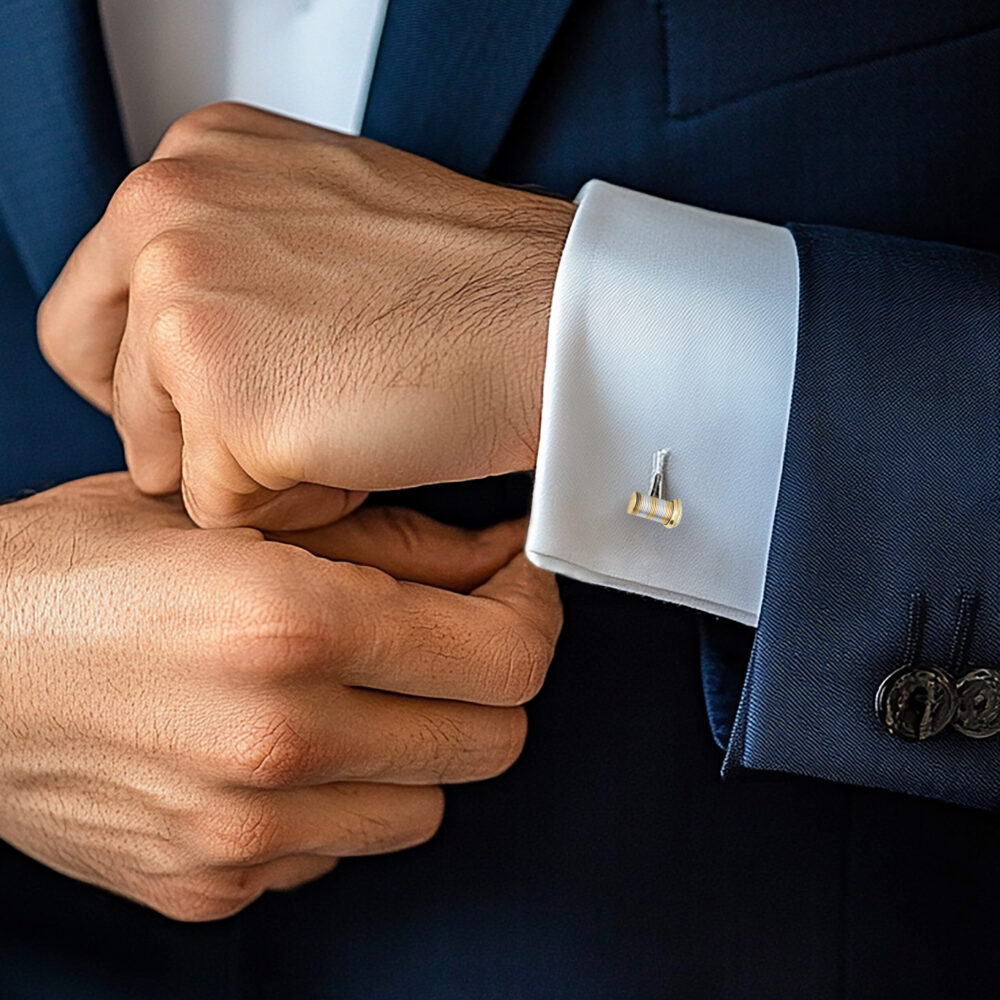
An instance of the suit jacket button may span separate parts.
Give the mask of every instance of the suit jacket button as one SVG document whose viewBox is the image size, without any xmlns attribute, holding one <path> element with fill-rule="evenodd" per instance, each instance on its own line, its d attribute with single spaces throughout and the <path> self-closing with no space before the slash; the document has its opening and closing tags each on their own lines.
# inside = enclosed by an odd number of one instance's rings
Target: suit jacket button
<svg viewBox="0 0 1000 1000">
<path fill-rule="evenodd" d="M 957 705 L 953 725 L 961 734 L 974 738 L 985 738 L 1000 733 L 1000 672 L 987 668 L 979 668 L 968 673 L 956 681 Z"/>
<path fill-rule="evenodd" d="M 889 733 L 903 740 L 920 741 L 936 735 L 946 728 L 954 719 L 958 700 L 955 684 L 950 674 L 943 670 L 933 667 L 908 668 L 904 667 L 888 675 L 881 684 L 876 695 L 876 714 Z"/>
</svg>

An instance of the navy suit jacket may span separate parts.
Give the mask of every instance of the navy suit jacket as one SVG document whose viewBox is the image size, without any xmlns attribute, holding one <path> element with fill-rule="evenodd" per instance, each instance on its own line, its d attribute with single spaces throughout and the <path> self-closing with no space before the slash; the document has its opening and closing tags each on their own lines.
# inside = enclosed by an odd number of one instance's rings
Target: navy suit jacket
<svg viewBox="0 0 1000 1000">
<path fill-rule="evenodd" d="M 921 744 L 901 743 L 879 728 L 871 707 L 877 683 L 907 657 L 907 610 L 916 597 L 925 608 L 919 657 L 936 665 L 997 666 L 1000 647 L 1000 278 L 997 263 L 1000 144 L 999 13 L 995 0 L 916 6 L 902 0 L 842 0 L 806 5 L 789 0 L 391 0 L 372 87 L 364 132 L 470 173 L 570 194 L 592 176 L 708 208 L 790 225 L 800 254 L 801 314 L 793 405 L 760 627 L 756 633 L 667 606 L 565 581 L 567 624 L 548 686 L 532 709 L 533 737 L 522 763 L 503 780 L 454 791 L 448 824 L 432 845 L 401 856 L 346 865 L 332 878 L 291 896 L 269 898 L 222 926 L 185 928 L 46 871 L 11 850 L 0 854 L 0 879 L 19 899 L 0 914 L 0 996 L 582 997 L 915 997 L 998 981 L 997 949 L 972 946 L 1000 890 L 994 817 L 897 792 L 1000 810 L 1000 737 L 975 742 L 951 732 Z M 75 242 L 95 219 L 126 168 L 93 5 L 83 0 L 0 0 L 0 294 L 3 350 L 0 490 L 10 492 L 121 465 L 111 427 L 46 372 L 34 346 L 32 310 Z M 524 478 L 416 491 L 404 499 L 447 520 L 519 514 L 528 496 Z M 961 595 L 977 610 L 971 631 L 955 639 Z M 937 953 L 914 945 L 932 920 Z"/>
</svg>

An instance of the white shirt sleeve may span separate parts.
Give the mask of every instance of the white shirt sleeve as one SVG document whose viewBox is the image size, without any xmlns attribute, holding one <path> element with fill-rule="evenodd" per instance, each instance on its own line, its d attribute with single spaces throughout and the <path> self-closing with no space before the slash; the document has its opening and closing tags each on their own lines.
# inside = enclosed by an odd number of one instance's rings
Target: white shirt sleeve
<svg viewBox="0 0 1000 1000">
<path fill-rule="evenodd" d="M 798 320 L 798 264 L 794 240 L 784 228 L 677 204 L 593 180 L 583 187 L 557 274 L 549 328 L 539 451 L 526 552 L 538 566 L 585 581 L 650 596 L 757 625 L 782 465 L 794 375 Z M 626 513 L 632 491 L 649 492 L 653 453 L 670 449 L 665 497 L 680 497 L 684 515 L 675 529 Z"/>
</svg>

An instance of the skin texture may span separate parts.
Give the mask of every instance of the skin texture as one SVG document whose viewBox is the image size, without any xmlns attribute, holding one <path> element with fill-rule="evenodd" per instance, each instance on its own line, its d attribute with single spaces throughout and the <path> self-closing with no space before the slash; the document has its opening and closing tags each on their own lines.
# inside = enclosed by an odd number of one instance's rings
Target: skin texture
<svg viewBox="0 0 1000 1000">
<path fill-rule="evenodd" d="M 55 869 L 147 904 L 174 918 L 205 921 L 234 913 L 268 889 L 288 888 L 323 874 L 342 856 L 386 852 L 420 843 L 433 835 L 443 815 L 441 785 L 497 775 L 515 761 L 526 734 L 522 704 L 539 689 L 562 621 L 555 581 L 519 556 L 524 526 L 515 522 L 475 534 L 447 528 L 407 511 L 366 508 L 333 525 L 268 539 L 252 528 L 196 529 L 178 499 L 152 499 L 139 493 L 124 473 L 73 482 L 0 509 L 4 574 L 0 599 L 0 837 Z"/>
<path fill-rule="evenodd" d="M 537 448 L 548 314 L 557 266 L 575 207 L 563 201 L 471 180 L 410 154 L 238 105 L 221 103 L 186 115 L 167 132 L 152 160 L 126 178 L 101 221 L 80 244 L 39 310 L 39 339 L 47 359 L 77 390 L 116 418 L 135 483 L 151 495 L 182 489 L 187 510 L 198 525 L 303 528 L 330 521 L 355 505 L 364 491 L 486 476 L 533 467 Z"/>
</svg>

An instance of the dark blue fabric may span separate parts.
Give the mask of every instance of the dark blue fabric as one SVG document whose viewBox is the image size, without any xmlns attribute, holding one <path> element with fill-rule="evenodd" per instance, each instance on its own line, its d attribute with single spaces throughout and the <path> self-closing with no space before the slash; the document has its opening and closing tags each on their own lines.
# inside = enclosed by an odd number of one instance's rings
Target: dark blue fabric
<svg viewBox="0 0 1000 1000">
<path fill-rule="evenodd" d="M 55 277 L 73 246 L 99 216 L 126 168 L 124 146 L 103 48 L 96 3 L 77 0 L 0 0 L 0 155 L 0 212 L 37 294 L 42 294 Z"/>
<path fill-rule="evenodd" d="M 571 196 L 592 176 L 691 204 L 780 224 L 792 222 L 844 226 L 996 250 L 1000 215 L 1000 133 L 1000 2 L 980 0 L 978 22 L 993 25 L 963 36 L 868 59 L 862 26 L 857 27 L 857 59 L 763 89 L 697 114 L 676 115 L 671 95 L 699 81 L 700 64 L 680 68 L 667 41 L 673 2 L 576 0 L 532 83 L 489 172 L 512 182 L 537 183 Z M 718 50 L 739 61 L 760 59 L 760 29 L 748 36 L 733 0 L 703 0 L 696 8 L 718 25 L 712 34 Z M 822 4 L 784 3 L 785 21 L 799 17 L 812 25 L 817 5 L 832 26 L 842 5 L 831 0 Z M 788 35 L 777 28 L 770 34 L 764 57 L 783 60 Z M 448 150 L 432 136 L 412 147 L 440 159 Z M 899 1 L 895 21 L 904 26 L 921 6 Z M 827 34 L 818 34 L 811 43 L 816 50 L 826 44 Z M 872 5 L 871 24 L 885 13 Z M 719 11 L 734 12 L 725 25 Z"/>
<path fill-rule="evenodd" d="M 466 3 L 461 0 L 393 0 L 385 23 L 365 117 L 365 134 L 403 149 L 435 149 L 437 161 L 467 173 L 478 174 L 486 168 L 505 133 L 536 68 L 571 0 L 534 0 L 530 3 Z M 414 86 L 414 69 L 420 74 L 419 86 Z"/>
<path fill-rule="evenodd" d="M 4 230 L 0 227 L 0 368 L 0 502 L 22 491 L 39 489 L 96 472 L 124 468 L 121 446 L 110 420 L 74 393 L 46 364 L 39 351 L 34 334 L 34 319 L 38 301 Z"/>
<path fill-rule="evenodd" d="M 752 646 L 755 639 L 755 630 L 734 622 L 708 615 L 698 615 L 701 676 L 708 718 L 714 740 L 721 749 L 727 749 L 745 681 Z"/>
<path fill-rule="evenodd" d="M 946 3 L 915 3 L 903 8 L 896 0 L 841 0 L 836 5 L 788 0 L 667 0 L 658 4 L 666 53 L 666 83 L 669 113 L 674 117 L 696 116 L 776 87 L 800 85 L 824 73 L 853 69 L 864 63 L 912 52 L 948 40 L 958 40 L 996 26 L 997 11 L 979 0 L 950 0 Z"/>
<path fill-rule="evenodd" d="M 563 581 L 566 626 L 548 684 L 530 710 L 531 732 L 524 758 L 502 779 L 451 790 L 444 828 L 431 845 L 395 856 L 346 862 L 331 877 L 296 893 L 273 895 L 222 925 L 185 927 L 45 870 L 11 849 L 0 848 L 0 999 L 138 997 L 367 1000 L 869 1000 L 993 994 L 1000 977 L 1000 951 L 989 942 L 1000 891 L 1000 820 L 986 812 L 783 773 L 747 770 L 723 783 L 703 701 L 708 689 L 723 735 L 746 667 L 747 633 L 655 602 Z M 365 127 L 370 134 L 508 183 L 536 183 L 571 196 L 592 175 L 700 205 L 764 219 L 840 225 L 996 250 L 999 183 L 996 2 L 929 6 L 901 0 L 864 4 L 728 0 L 575 0 L 571 5 L 520 0 L 392 0 Z M 81 416 L 33 361 L 32 291 L 9 249 L 0 255 L 4 359 L 22 351 L 4 371 L 5 439 L 50 418 L 75 431 Z M 45 144 L 53 170 L 67 115 L 49 110 L 76 104 L 83 135 L 114 112 L 80 96 L 88 74 L 66 73 L 60 101 L 40 101 L 36 73 L 4 77 L 4 103 L 36 111 L 19 116 L 24 135 L 1 132 L 0 159 L 23 180 L 34 141 Z M 34 60 L 52 74 L 71 50 L 61 26 L 78 17 L 92 39 L 92 4 L 0 1 L 5 47 L 34 46 Z M 454 521 L 509 516 L 524 509 L 528 491 L 523 478 L 417 491 L 405 501 Z M 869 289 L 893 271 L 864 250 L 871 276 L 855 285 L 840 238 L 818 233 L 808 279 L 817 281 L 816 359 L 837 345 L 823 342 L 837 267 L 845 267 L 841 287 Z M 11 487 L 104 466 L 104 438 L 73 436 L 73 462 L 56 444 L 11 452 Z M 23 212 L 17 245 L 40 282 L 70 249 L 76 233 L 100 210 L 99 184 L 60 238 L 39 258 Z M 837 647 L 854 656 L 861 641 L 898 643 L 901 623 L 894 593 L 854 619 Z M 54 233 L 66 208 L 63 188 L 33 194 L 41 231 Z M 952 290 L 956 275 L 917 263 L 934 323 L 956 319 L 934 302 L 937 280 Z M 987 584 L 959 566 L 927 587 L 937 609 L 961 583 Z M 787 620 L 814 632 L 809 591 L 789 588 Z M 828 532 L 782 500 L 791 529 L 825 542 Z M 710 651 L 718 686 L 702 682 L 699 649 Z M 855 544 L 859 573 L 869 572 L 864 548 Z M 913 369 L 905 344 L 898 350 L 903 374 Z M 11 12 L 30 22 L 20 35 Z M 851 443 L 869 431 L 859 419 Z"/>
<path fill-rule="evenodd" d="M 95 4 L 64 0 L 0 0 L 0 357 L 0 499 L 91 473 L 123 468 L 121 448 L 110 421 L 70 391 L 42 360 L 34 338 L 34 315 L 39 300 L 79 238 L 96 221 L 126 169 L 122 137 L 104 56 Z"/>
<path fill-rule="evenodd" d="M 1000 739 L 971 740 L 952 731 L 918 745 L 893 738 L 878 725 L 871 706 L 880 681 L 903 663 L 908 603 L 915 593 L 927 603 L 922 660 L 948 667 L 962 591 L 976 596 L 978 608 L 966 665 L 1000 667 L 1000 259 L 997 255 L 939 244 L 815 227 L 793 227 L 800 258 L 800 321 L 794 392 L 761 620 L 726 766 L 768 768 L 910 792 L 983 808 L 1000 809 Z"/>
</svg>

